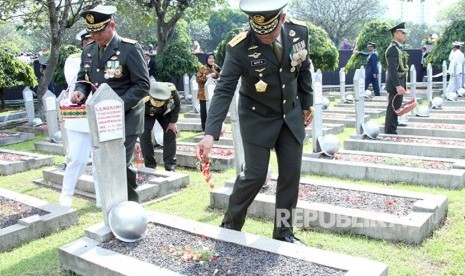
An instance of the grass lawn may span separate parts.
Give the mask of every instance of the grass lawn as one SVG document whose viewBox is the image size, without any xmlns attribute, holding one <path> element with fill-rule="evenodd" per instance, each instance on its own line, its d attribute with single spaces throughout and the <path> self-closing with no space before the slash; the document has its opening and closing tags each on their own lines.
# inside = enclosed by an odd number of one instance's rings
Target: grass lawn
<svg viewBox="0 0 465 276">
<path fill-rule="evenodd" d="M 337 234 L 317 229 L 306 231 L 297 230 L 296 235 L 310 246 L 384 262 L 389 265 L 389 275 L 465 275 L 465 189 L 460 191 L 437 188 L 420 187 L 403 183 L 389 184 L 343 180 L 351 183 L 446 195 L 449 200 L 449 211 L 444 225 L 420 245 L 410 245 L 376 240 L 359 235 Z M 73 203 L 73 207 L 78 210 L 79 222 L 70 228 L 24 245 L 11 251 L 0 254 L 0 275 L 68 275 L 68 272 L 61 271 L 58 256 L 58 247 L 82 237 L 85 228 L 102 221 L 102 214 L 91 201 L 77 197 Z M 164 201 L 144 206 L 149 210 L 153 210 L 214 225 L 219 225 L 224 211 L 209 209 L 209 189 L 205 183 L 201 174 L 195 170 L 178 168 L 178 172 L 188 174 L 191 182 L 182 192 Z M 0 187 L 40 198 L 58 204 L 59 191 L 34 184 L 33 180 L 42 178 L 42 168 L 9 176 L 0 176 Z M 242 231 L 270 237 L 272 232 L 272 221 L 252 218 L 248 218 Z M 231 169 L 223 173 L 211 173 L 216 187 L 221 187 L 226 180 L 234 178 L 235 170 Z M 38 136 L 35 140 L 1 148 L 34 152 L 34 141 L 43 140 L 44 136 Z M 190 141 L 196 134 L 189 132 L 183 132 L 177 141 Z M 355 129 L 346 129 L 344 133 L 339 135 L 340 139 L 347 138 L 355 133 Z M 330 179 L 336 181 L 341 180 L 322 176 L 303 175 L 303 177 Z M 276 158 L 272 154 L 273 171 L 277 173 Z M 56 163 L 62 163 L 63 157 L 55 156 Z M 307 152 L 311 150 L 311 142 L 304 147 Z"/>
</svg>

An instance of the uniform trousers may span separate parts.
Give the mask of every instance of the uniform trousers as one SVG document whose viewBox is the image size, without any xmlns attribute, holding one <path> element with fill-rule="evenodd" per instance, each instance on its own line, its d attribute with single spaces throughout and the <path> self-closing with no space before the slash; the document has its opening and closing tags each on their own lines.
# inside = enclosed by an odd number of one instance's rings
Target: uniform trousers
<svg viewBox="0 0 465 276">
<path fill-rule="evenodd" d="M 369 86 L 369 84 L 372 84 L 375 96 L 380 96 L 380 91 L 378 79 L 373 77 L 373 74 L 368 74 L 370 75 L 366 75 L 365 80 L 365 90 L 367 90 Z"/>
<path fill-rule="evenodd" d="M 275 150 L 277 158 L 279 174 L 277 182 L 275 218 L 273 233 L 273 238 L 277 239 L 293 235 L 292 218 L 292 213 L 297 204 L 299 187 L 303 146 L 295 137 L 284 122 L 275 144 Z M 234 229 L 240 231 L 245 221 L 247 210 L 250 205 L 264 184 L 267 175 L 271 148 L 266 147 L 250 143 L 244 140 L 243 145 L 245 161 L 245 166 L 244 170 L 236 179 L 232 193 L 229 199 L 229 204 L 222 223 L 222 227 Z M 280 219 L 276 218 L 279 212 L 285 212 L 290 215 L 285 224 L 279 223 Z"/>
<path fill-rule="evenodd" d="M 136 190 L 138 186 L 136 180 L 136 176 L 137 176 L 135 171 L 131 169 L 131 163 L 133 159 L 135 146 L 137 139 L 138 135 L 134 135 L 126 135 L 125 138 L 124 144 L 126 151 L 126 156 L 127 176 L 128 200 L 131 201 L 139 202 L 139 197 L 136 191 Z"/>
<path fill-rule="evenodd" d="M 85 132 L 81 132 L 73 130 L 67 129 L 68 140 L 67 163 L 63 179 L 62 190 L 62 195 L 69 196 L 73 196 L 74 192 L 78 179 L 83 173 L 87 165 L 91 151 L 91 144 L 90 137 L 89 133 Z M 92 163 L 93 178 L 96 195 L 97 205 L 99 205 L 100 199 L 100 195 L 98 185 L 95 164 L 96 163 Z"/>
<path fill-rule="evenodd" d="M 201 121 L 202 131 L 205 131 L 205 126 L 207 117 L 207 113 L 206 100 L 199 100 L 200 108 L 200 113 Z"/>
<path fill-rule="evenodd" d="M 145 128 L 143 133 L 139 136 L 140 140 L 141 149 L 144 161 L 145 167 L 155 168 L 157 164 L 156 163 L 154 155 L 154 147 L 152 139 L 152 130 L 155 124 L 155 120 L 157 120 L 161 126 L 164 132 L 163 137 L 163 161 L 165 170 L 170 171 L 174 171 L 176 167 L 176 134 L 171 131 L 166 131 L 171 118 L 168 116 L 145 116 L 145 120 L 144 122 Z"/>
<path fill-rule="evenodd" d="M 388 103 L 386 112 L 385 123 L 385 133 L 388 134 L 397 134 L 398 119 L 398 115 L 395 112 L 391 104 L 394 98 L 397 93 L 396 91 L 388 91 Z M 398 95 L 395 99 L 393 105 L 396 110 L 401 107 L 403 99 L 403 95 Z"/>
<path fill-rule="evenodd" d="M 456 78 L 455 76 L 455 81 L 451 78 L 448 83 L 447 90 L 447 92 L 454 92 L 459 90 L 462 86 L 462 74 L 460 73 L 461 74 L 457 74 Z"/>
</svg>

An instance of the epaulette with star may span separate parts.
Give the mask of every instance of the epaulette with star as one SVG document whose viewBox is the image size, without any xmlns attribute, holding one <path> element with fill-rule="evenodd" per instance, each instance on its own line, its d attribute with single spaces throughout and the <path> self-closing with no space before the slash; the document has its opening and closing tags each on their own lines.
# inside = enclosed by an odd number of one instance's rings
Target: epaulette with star
<svg viewBox="0 0 465 276">
<path fill-rule="evenodd" d="M 132 39 L 126 38 L 121 38 L 122 41 L 126 43 L 132 44 L 136 44 L 137 42 L 137 41 Z"/>
<path fill-rule="evenodd" d="M 306 28 L 307 24 L 303 21 L 294 19 L 289 19 L 289 22 L 294 24 L 297 25 L 305 26 Z"/>
<path fill-rule="evenodd" d="M 232 47 L 234 47 L 246 38 L 248 34 L 248 31 L 244 31 L 235 36 L 234 38 L 230 40 L 228 44 Z"/>
</svg>

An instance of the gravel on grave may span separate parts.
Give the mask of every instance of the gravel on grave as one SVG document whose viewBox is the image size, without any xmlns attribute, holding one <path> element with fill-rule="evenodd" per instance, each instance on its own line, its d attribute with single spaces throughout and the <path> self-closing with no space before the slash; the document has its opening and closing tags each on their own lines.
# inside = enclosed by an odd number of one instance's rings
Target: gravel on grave
<svg viewBox="0 0 465 276">
<path fill-rule="evenodd" d="M 39 216 L 43 216 L 49 213 L 49 212 L 39 209 L 11 199 L 0 196 L 0 229 L 2 229 L 16 224 L 18 220 L 24 218 L 32 216 L 38 214 Z"/>
<path fill-rule="evenodd" d="M 146 184 L 149 184 L 151 180 L 158 178 L 166 178 L 166 176 L 156 175 L 148 173 L 141 172 L 137 172 L 136 179 L 136 184 L 139 186 Z M 84 173 L 84 174 L 88 175 L 92 175 L 93 174 L 91 165 L 88 165 L 85 170 Z"/>
<path fill-rule="evenodd" d="M 0 160 L 3 161 L 9 161 L 11 162 L 16 161 L 20 161 L 25 159 L 29 159 L 32 158 L 32 157 L 25 155 L 13 153 L 4 152 L 0 152 Z"/>
<path fill-rule="evenodd" d="M 344 275 L 346 271 L 332 268 L 268 252 L 208 238 L 180 230 L 156 224 L 149 223 L 145 238 L 137 242 L 127 243 L 114 239 L 99 246 L 170 270 L 185 275 L 299 275 L 316 275 L 323 276 Z M 196 259 L 190 256 L 202 256 Z"/>
<path fill-rule="evenodd" d="M 465 147 L 465 142 L 462 138 L 461 140 L 457 139 L 447 139 L 427 137 L 401 137 L 393 135 L 386 135 L 379 138 L 380 140 L 384 141 L 401 142 L 409 144 L 422 144 L 439 145 L 456 146 L 461 147 Z"/>
<path fill-rule="evenodd" d="M 465 130 L 465 125 L 461 124 L 443 124 L 425 123 L 411 122 L 407 122 L 407 127 L 419 128 L 434 129 L 456 130 Z M 402 128 L 402 126 L 398 126 L 401 128 Z"/>
<path fill-rule="evenodd" d="M 413 209 L 413 205 L 418 199 L 402 197 L 390 196 L 368 192 L 322 186 L 307 184 L 301 184 L 299 190 L 299 200 L 306 201 L 312 203 L 319 203 L 333 205 L 340 207 L 357 209 L 367 211 L 371 211 L 396 215 L 400 217 L 408 215 Z M 276 180 L 269 180 L 262 188 L 259 192 L 269 195 L 276 195 Z"/>
</svg>

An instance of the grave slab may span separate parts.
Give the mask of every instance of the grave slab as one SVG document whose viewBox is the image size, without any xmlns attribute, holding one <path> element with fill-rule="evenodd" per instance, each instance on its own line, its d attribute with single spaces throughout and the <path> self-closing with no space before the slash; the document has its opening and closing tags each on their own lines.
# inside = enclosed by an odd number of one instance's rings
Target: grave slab
<svg viewBox="0 0 465 276">
<path fill-rule="evenodd" d="M 0 115 L 0 122 L 5 122 L 9 120 L 15 120 L 25 118 L 27 118 L 27 112 L 25 111 L 20 111 L 22 112 L 17 112 L 4 115 Z"/>
<path fill-rule="evenodd" d="M 295 219 L 299 227 L 308 228 L 316 227 L 340 233 L 353 233 L 367 236 L 377 239 L 418 244 L 431 235 L 445 217 L 447 213 L 448 203 L 447 197 L 443 196 L 374 187 L 356 185 L 340 182 L 317 180 L 301 179 L 301 183 Z M 249 215 L 273 220 L 275 212 L 275 195 L 259 193 L 247 211 Z M 214 208 L 225 209 L 228 204 L 229 197 L 232 192 L 233 181 L 229 181 L 224 187 L 213 190 L 210 194 L 210 207 Z M 303 200 L 301 194 L 306 188 L 317 195 L 320 191 L 329 190 L 330 198 L 334 198 L 336 194 L 343 193 L 343 199 L 328 200 L 316 197 L 314 202 Z M 351 206 L 350 201 L 360 200 L 364 202 L 375 197 L 381 197 L 384 207 L 374 210 L 366 204 L 362 207 L 356 208 Z M 401 202 L 409 202 L 408 210 L 397 214 L 395 208 Z"/>
<path fill-rule="evenodd" d="M 334 135 L 342 133 L 344 130 L 344 124 L 340 124 L 324 123 L 322 126 L 323 135 L 329 134 L 333 134 Z M 311 124 L 305 128 L 306 138 L 312 138 L 312 124 Z"/>
<path fill-rule="evenodd" d="M 252 249 L 251 257 L 261 254 L 271 254 L 285 258 L 291 258 L 320 267 L 337 271 L 345 272 L 345 276 L 364 275 L 388 275 L 387 266 L 382 263 L 319 249 L 286 243 L 268 238 L 246 233 L 225 229 L 202 223 L 151 211 L 148 220 L 154 225 L 182 231 L 216 241 L 238 246 L 245 249 Z M 162 275 L 191 275 L 187 269 L 180 272 L 170 271 L 165 268 L 105 249 L 99 246 L 99 242 L 88 237 L 72 242 L 59 248 L 60 261 L 62 268 L 84 275 L 154 275 L 154 273 Z M 254 263 L 254 268 L 258 269 L 259 264 Z M 107 226 L 102 232 L 110 231 Z"/>
<path fill-rule="evenodd" d="M 440 107 L 442 108 L 436 109 L 430 108 L 430 112 L 431 114 L 442 113 L 446 114 L 451 113 L 459 113 L 464 114 L 465 112 L 465 107 L 461 107 L 445 106 Z"/>
<path fill-rule="evenodd" d="M 155 198 L 169 194 L 187 186 L 190 181 L 188 175 L 172 172 L 150 169 L 152 168 L 138 167 L 132 167 L 139 173 L 138 177 L 144 176 L 149 178 L 146 180 L 139 178 L 138 180 L 144 183 L 139 185 L 136 191 L 138 193 L 140 202 L 145 202 Z M 64 171 L 62 167 L 56 167 L 44 170 L 43 171 L 43 181 L 37 181 L 37 183 L 51 186 L 54 188 L 61 190 L 64 175 Z M 95 199 L 95 190 L 92 175 L 87 174 L 83 174 L 78 180 L 75 191 L 75 193 L 89 198 Z M 87 171 L 91 172 L 90 167 Z"/>
<path fill-rule="evenodd" d="M 21 119 L 9 120 L 2 122 L 0 122 L 0 129 L 9 129 L 28 122 L 28 119 L 26 118 L 19 118 Z"/>
<path fill-rule="evenodd" d="M 444 101 L 443 105 L 449 107 L 464 107 L 465 105 L 465 98 L 461 98 L 459 97 L 457 101 L 447 101 L 449 100 Z"/>
<path fill-rule="evenodd" d="M 198 132 L 202 132 L 201 122 L 200 119 L 188 118 L 184 118 L 186 119 L 179 119 L 177 123 L 176 123 L 178 130 L 183 131 L 189 131 Z"/>
<path fill-rule="evenodd" d="M 302 160 L 302 172 L 307 173 L 353 179 L 372 181 L 393 182 L 402 182 L 425 186 L 433 186 L 454 189 L 462 189 L 465 183 L 465 169 L 460 166 L 461 160 L 415 156 L 370 152 L 343 150 L 336 154 L 334 159 L 330 159 L 326 157 L 319 158 L 315 158 L 313 154 L 304 153 Z"/>
<path fill-rule="evenodd" d="M 356 122 L 355 115 L 356 114 L 351 114 L 331 113 L 323 113 L 323 122 L 325 123 L 338 124 L 343 124 L 345 128 L 346 127 L 355 127 Z M 365 114 L 364 119 L 365 121 L 369 120 L 369 116 Z"/>
<path fill-rule="evenodd" d="M 432 114 L 428 117 L 421 117 L 412 115 L 408 117 L 408 121 L 411 122 L 427 123 L 434 124 L 459 124 L 464 125 L 465 123 L 465 115 L 463 114 Z"/>
<path fill-rule="evenodd" d="M 328 113 L 334 113 L 351 114 L 355 115 L 355 108 L 327 108 L 329 109 L 323 111 L 323 114 Z M 365 109 L 364 112 L 367 115 L 371 118 L 374 119 L 379 118 L 385 115 L 386 111 L 381 109 Z"/>
<path fill-rule="evenodd" d="M 187 119 L 196 119 L 200 120 L 200 113 L 188 112 L 186 113 L 184 113 L 184 118 Z M 227 124 L 231 123 L 231 118 L 229 114 L 225 117 L 224 123 L 229 123 Z"/>
<path fill-rule="evenodd" d="M 181 104 L 180 109 L 180 113 L 183 113 L 194 112 L 194 109 L 192 104 Z"/>
<path fill-rule="evenodd" d="M 22 142 L 32 140 L 35 138 L 35 135 L 32 133 L 17 132 L 7 131 L 0 131 L 0 146 L 2 146 L 19 143 Z"/>
<path fill-rule="evenodd" d="M 223 171 L 234 167 L 234 162 L 235 160 L 233 147 L 226 146 L 214 145 L 210 154 L 210 169 L 214 171 Z M 196 143 L 177 143 L 177 150 L 176 154 L 177 166 L 192 168 L 198 168 L 197 161 L 195 154 L 195 147 Z M 155 159 L 158 164 L 163 164 L 163 149 L 155 149 Z"/>
<path fill-rule="evenodd" d="M 28 124 L 24 124 L 22 125 L 18 125 L 16 128 L 18 131 L 23 132 L 33 133 L 37 135 L 48 135 L 48 132 L 47 125 L 43 125 L 35 127 L 33 126 L 29 126 Z"/>
<path fill-rule="evenodd" d="M 61 155 L 65 155 L 65 149 L 62 143 L 56 143 L 47 139 L 45 140 L 34 143 L 35 150 L 43 152 L 57 154 Z"/>
<path fill-rule="evenodd" d="M 407 122 L 405 126 L 399 125 L 397 129 L 398 134 L 402 135 L 415 136 L 440 137 L 457 138 L 461 138 L 465 137 L 464 133 L 465 131 L 465 125 L 453 124 L 435 124 L 427 123 L 411 122 Z M 381 132 L 384 132 L 384 126 L 381 127 Z"/>
<path fill-rule="evenodd" d="M 0 189 L 0 195 L 5 198 L 13 200 L 29 206 L 35 208 L 45 211 L 48 214 L 40 215 L 36 215 L 19 220 L 16 224 L 0 229 L 0 252 L 8 251 L 20 245 L 48 235 L 70 226 L 78 221 L 77 211 L 69 208 L 63 207 L 32 197 L 4 189 Z"/>
<path fill-rule="evenodd" d="M 399 154 L 433 157 L 461 159 L 465 158 L 465 139 L 449 138 L 440 138 L 421 136 L 395 135 L 380 134 L 376 140 L 362 139 L 346 139 L 344 142 L 344 149 L 349 150 L 390 153 Z"/>
<path fill-rule="evenodd" d="M 7 150 L 1 149 L 0 152 L 0 175 L 9 175 L 34 169 L 44 166 L 51 165 L 54 163 L 54 157 L 37 154 L 26 152 Z"/>
</svg>

